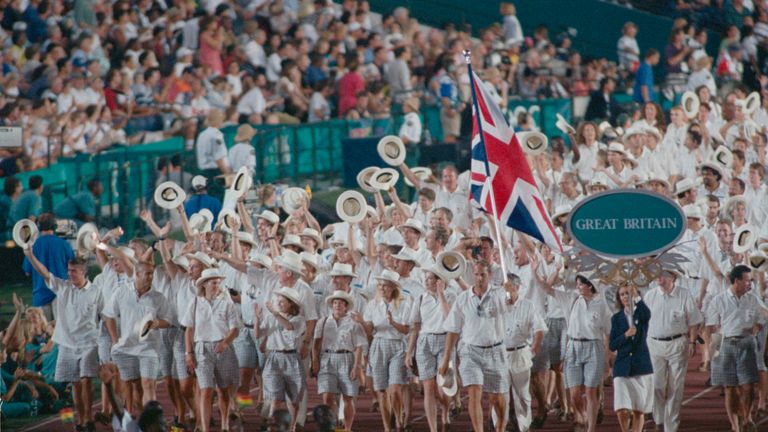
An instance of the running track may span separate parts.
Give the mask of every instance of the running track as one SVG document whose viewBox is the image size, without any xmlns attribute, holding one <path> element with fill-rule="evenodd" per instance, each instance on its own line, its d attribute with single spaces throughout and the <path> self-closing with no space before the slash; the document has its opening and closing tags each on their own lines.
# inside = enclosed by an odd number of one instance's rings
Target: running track
<svg viewBox="0 0 768 432">
<path fill-rule="evenodd" d="M 703 386 L 708 375 L 695 370 L 700 364 L 698 357 L 690 361 L 687 376 L 680 431 L 698 432 L 703 431 L 710 432 L 729 431 L 730 427 L 725 414 L 724 398 L 720 396 L 720 390 Z M 382 430 L 380 414 L 370 412 L 371 394 L 366 394 L 360 398 L 355 426 L 356 431 L 373 431 Z M 51 417 L 28 428 L 23 431 L 69 432 L 73 430 L 73 425 L 61 423 L 57 417 Z M 598 427 L 598 431 L 620 431 L 612 408 L 612 388 L 607 386 L 606 393 L 605 422 Z M 428 426 L 423 416 L 422 401 L 419 396 L 414 403 L 414 431 L 429 431 Z M 231 427 L 233 431 L 258 431 L 260 423 L 253 409 L 248 407 L 242 428 Z M 467 431 L 471 430 L 468 414 L 465 410 L 452 424 L 452 431 Z M 559 423 L 550 416 L 542 430 L 562 432 L 571 430 L 569 424 Z M 158 385 L 158 396 L 165 407 L 167 415 L 172 415 L 172 409 L 168 401 L 164 385 Z M 310 383 L 310 409 L 321 402 L 315 391 L 314 383 Z M 768 417 L 755 419 L 759 431 L 768 431 Z M 308 419 L 306 430 L 311 431 L 315 430 L 313 423 Z M 97 430 L 109 432 L 110 428 L 99 425 Z M 647 423 L 645 430 L 653 430 L 653 425 Z"/>
</svg>

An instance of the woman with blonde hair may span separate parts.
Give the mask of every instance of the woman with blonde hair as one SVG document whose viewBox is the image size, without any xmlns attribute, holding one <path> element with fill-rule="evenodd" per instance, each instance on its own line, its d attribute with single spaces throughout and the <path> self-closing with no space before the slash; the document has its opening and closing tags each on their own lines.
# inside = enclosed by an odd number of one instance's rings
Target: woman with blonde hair
<svg viewBox="0 0 768 432">
<path fill-rule="evenodd" d="M 597 165 L 598 161 L 599 144 L 598 139 L 598 128 L 593 122 L 584 122 L 579 125 L 575 135 L 569 134 L 572 144 L 572 157 L 573 171 L 576 172 L 583 183 L 587 182 L 594 176 L 594 170 Z"/>
<path fill-rule="evenodd" d="M 369 337 L 373 337 L 369 353 L 368 375 L 372 378 L 385 432 L 391 432 L 391 414 L 395 417 L 396 430 L 401 431 L 405 426 L 403 420 L 404 409 L 402 395 L 404 385 L 408 384 L 408 376 L 405 366 L 406 336 L 409 332 L 410 300 L 402 295 L 400 289 L 399 274 L 390 270 L 384 270 L 376 278 L 378 282 L 376 296 L 366 307 L 364 315 L 354 314 L 353 319 L 362 324 Z"/>
</svg>

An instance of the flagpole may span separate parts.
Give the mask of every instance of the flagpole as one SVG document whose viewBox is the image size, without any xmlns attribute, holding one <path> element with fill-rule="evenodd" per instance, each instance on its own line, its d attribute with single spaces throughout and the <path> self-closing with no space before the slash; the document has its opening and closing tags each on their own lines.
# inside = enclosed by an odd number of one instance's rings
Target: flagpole
<svg viewBox="0 0 768 432">
<path fill-rule="evenodd" d="M 507 275 L 505 257 L 500 228 L 498 221 L 499 217 L 496 204 L 495 196 L 491 179 L 491 175 L 485 143 L 483 136 L 482 125 L 480 118 L 480 112 L 475 89 L 475 82 L 472 69 L 471 60 L 471 50 L 464 50 L 463 53 L 468 68 L 471 86 L 471 91 L 475 116 L 475 120 L 477 124 L 479 136 L 486 156 L 483 161 L 486 173 L 486 177 L 485 181 L 489 189 L 493 218 L 496 234 L 496 242 L 498 246 L 500 254 L 500 264 L 503 275 L 503 281 L 506 283 L 508 279 Z"/>
</svg>

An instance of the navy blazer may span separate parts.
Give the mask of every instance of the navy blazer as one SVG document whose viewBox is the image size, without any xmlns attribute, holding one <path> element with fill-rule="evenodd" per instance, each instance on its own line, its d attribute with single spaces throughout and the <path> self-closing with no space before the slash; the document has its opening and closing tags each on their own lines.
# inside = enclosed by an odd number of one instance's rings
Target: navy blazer
<svg viewBox="0 0 768 432">
<path fill-rule="evenodd" d="M 633 316 L 634 324 L 637 330 L 635 336 L 627 339 L 624 334 L 629 328 L 629 324 L 623 309 L 612 316 L 609 349 L 617 352 L 613 370 L 613 377 L 629 377 L 650 374 L 653 370 L 646 341 L 651 312 L 641 299 L 636 305 Z"/>
</svg>

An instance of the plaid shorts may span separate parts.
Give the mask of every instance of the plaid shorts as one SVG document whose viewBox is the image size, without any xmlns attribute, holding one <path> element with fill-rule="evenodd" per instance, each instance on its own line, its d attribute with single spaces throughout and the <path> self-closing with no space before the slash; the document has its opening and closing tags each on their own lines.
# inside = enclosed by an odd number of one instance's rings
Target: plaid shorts
<svg viewBox="0 0 768 432">
<path fill-rule="evenodd" d="M 765 357 L 768 334 L 768 326 L 763 326 L 763 327 L 757 336 L 757 363 L 758 371 L 764 372 L 768 370 L 768 365 L 766 365 Z"/>
<path fill-rule="evenodd" d="M 543 341 L 543 351 L 548 352 L 549 361 L 550 365 L 562 363 L 563 358 L 563 348 L 567 339 L 565 330 L 566 326 L 566 322 L 565 318 L 548 318 L 546 322 L 548 329 Z"/>
<path fill-rule="evenodd" d="M 549 369 L 550 365 L 550 361 L 549 352 L 545 349 L 540 349 L 536 355 L 532 357 L 532 362 L 531 373 L 537 373 L 545 371 Z"/>
<path fill-rule="evenodd" d="M 369 355 L 368 373 L 372 378 L 374 391 L 383 391 L 392 385 L 402 385 L 408 383 L 408 376 L 405 364 L 405 342 L 402 340 L 394 339 L 374 338 L 371 344 Z"/>
<path fill-rule="evenodd" d="M 506 353 L 504 344 L 488 348 L 483 348 L 476 346 L 463 343 L 459 350 L 459 358 L 460 360 L 459 371 L 462 381 L 464 387 L 475 385 L 481 385 L 485 393 L 503 394 L 509 392 L 509 379 Z"/>
<path fill-rule="evenodd" d="M 233 348 L 229 346 L 221 353 L 215 353 L 214 350 L 218 342 L 195 342 L 195 349 L 196 367 L 195 372 L 198 382 L 199 388 L 226 388 L 239 385 L 239 370 L 235 353 Z"/>
<path fill-rule="evenodd" d="M 756 341 L 754 337 L 748 336 L 739 338 L 726 338 L 723 340 L 722 347 L 718 356 L 713 360 L 711 374 L 711 378 L 712 386 L 721 386 L 734 387 L 746 384 L 758 383 L 757 350 Z"/>
<path fill-rule="evenodd" d="M 176 336 L 172 343 L 173 362 L 171 371 L 173 379 L 182 380 L 189 378 L 190 374 L 187 368 L 186 362 L 185 331 L 183 327 L 177 331 Z"/>
<path fill-rule="evenodd" d="M 253 333 L 252 328 L 244 327 L 240 329 L 237 337 L 234 341 L 232 345 L 235 351 L 236 356 L 238 360 L 238 364 L 239 368 L 244 368 L 255 369 L 259 366 L 256 342 L 253 337 Z"/>
<path fill-rule="evenodd" d="M 93 347 L 82 349 L 78 349 L 70 348 L 59 345 L 58 355 L 56 360 L 55 377 L 55 381 L 63 383 L 76 382 L 83 378 L 91 378 L 97 376 L 99 366 L 97 348 Z"/>
<path fill-rule="evenodd" d="M 306 389 L 306 372 L 303 364 L 299 357 L 297 352 L 291 353 L 282 353 L 274 351 L 270 351 L 267 355 L 262 375 L 264 390 L 264 399 L 272 401 L 285 401 L 287 397 L 294 405 L 298 405 Z"/>
<path fill-rule="evenodd" d="M 130 381 L 142 378 L 149 379 L 157 379 L 159 367 L 159 361 L 157 357 L 139 356 L 119 352 L 112 354 L 112 359 L 117 366 L 119 373 L 120 379 L 124 381 Z"/>
<path fill-rule="evenodd" d="M 598 387 L 602 380 L 605 369 L 605 348 L 604 344 L 601 340 L 583 341 L 577 341 L 569 339 L 567 343 L 564 371 L 566 388 L 571 388 L 583 385 L 590 388 L 594 388 Z"/>
<path fill-rule="evenodd" d="M 419 334 L 415 353 L 419 376 L 419 380 L 423 381 L 435 378 L 437 374 L 437 367 L 442 362 L 445 347 L 446 335 L 432 334 Z"/>
<path fill-rule="evenodd" d="M 174 345 L 176 341 L 179 329 L 175 327 L 170 327 L 168 328 L 159 329 L 160 333 L 161 343 L 158 349 L 160 378 L 173 377 L 174 359 Z"/>
<path fill-rule="evenodd" d="M 340 393 L 346 396 L 357 396 L 358 392 L 359 382 L 357 379 L 353 380 L 350 377 L 350 372 L 354 366 L 354 353 L 331 353 L 325 352 L 321 354 L 320 365 L 320 370 L 317 377 L 318 389 L 318 394 L 329 393 L 339 394 Z"/>
<path fill-rule="evenodd" d="M 99 336 L 97 343 L 98 355 L 98 361 L 100 365 L 108 364 L 113 362 L 111 355 L 112 342 L 110 337 L 108 333 Z"/>
</svg>

